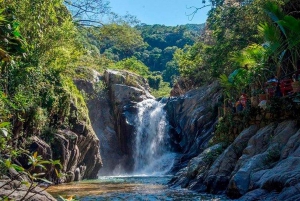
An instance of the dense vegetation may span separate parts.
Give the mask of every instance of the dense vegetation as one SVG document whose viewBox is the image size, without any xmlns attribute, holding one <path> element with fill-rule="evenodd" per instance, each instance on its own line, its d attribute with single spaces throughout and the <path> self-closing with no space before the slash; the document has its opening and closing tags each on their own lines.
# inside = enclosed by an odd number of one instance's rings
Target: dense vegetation
<svg viewBox="0 0 300 201">
<path fill-rule="evenodd" d="M 174 56 L 179 63 L 179 69 L 182 77 L 185 77 L 195 81 L 199 85 L 220 77 L 223 73 L 227 76 L 237 69 L 242 69 L 240 74 L 247 73 L 249 77 L 240 80 L 235 84 L 240 86 L 241 89 L 250 83 L 256 77 L 262 76 L 262 80 L 271 75 L 283 76 L 297 69 L 297 61 L 299 57 L 299 38 L 296 33 L 299 28 L 298 19 L 299 2 L 295 1 L 268 0 L 246 0 L 244 1 L 208 1 L 212 4 L 212 8 L 209 13 L 205 35 L 193 46 L 177 52 Z"/>
<path fill-rule="evenodd" d="M 170 64 L 173 52 L 178 48 L 182 48 L 186 44 L 192 45 L 201 26 L 193 25 L 170 27 L 158 25 L 151 26 L 143 25 L 136 26 L 136 19 L 129 15 L 121 17 L 110 12 L 107 2 L 101 1 L 70 1 L 56 0 L 44 1 L 26 0 L 22 1 L 12 0 L 1 0 L 0 4 L 1 8 L 0 19 L 0 51 L 1 67 L 0 90 L 0 111 L 1 115 L 0 134 L 0 176 L 12 167 L 28 174 L 36 165 L 43 166 L 40 161 L 44 164 L 52 163 L 59 169 L 57 161 L 44 161 L 35 153 L 28 153 L 28 147 L 32 136 L 37 136 L 48 143 L 53 143 L 52 137 L 58 128 L 71 128 L 74 120 L 85 121 L 89 124 L 89 119 L 87 115 L 87 110 L 83 96 L 76 88 L 72 80 L 78 76 L 82 78 L 76 69 L 82 66 L 95 69 L 102 73 L 105 68 L 123 69 L 135 72 L 147 78 L 157 96 L 165 95 L 170 91 L 169 83 L 173 75 L 177 75 L 176 65 Z M 20 158 L 35 161 L 32 166 L 25 169 L 19 165 Z M 108 15 L 113 19 L 107 24 L 102 24 L 97 20 L 97 15 Z M 71 113 L 71 102 L 79 110 L 78 114 Z M 82 10 L 79 6 L 92 2 L 87 9 Z M 86 12 L 95 13 L 95 17 L 87 18 Z M 163 82 L 163 75 L 167 82 Z"/>
<path fill-rule="evenodd" d="M 70 103 L 73 102 L 81 111 L 82 119 L 87 120 L 86 106 L 81 95 L 73 83 L 72 80 L 74 68 L 86 53 L 84 47 L 80 44 L 77 29 L 73 22 L 71 15 L 60 0 L 44 1 L 34 1 L 28 0 L 22 1 L 6 0 L 0 2 L 1 9 L 0 20 L 0 34 L 1 40 L 0 49 L 1 53 L 0 57 L 1 61 L 0 97 L 1 130 L 0 139 L 0 175 L 5 174 L 8 169 L 12 167 L 31 176 L 32 181 L 36 179 L 30 172 L 38 166 L 43 167 L 51 161 L 40 163 L 42 159 L 35 153 L 30 153 L 27 151 L 31 136 L 39 136 L 46 141 L 51 143 L 51 135 L 56 129 L 64 127 L 70 127 Z M 20 157 L 27 158 L 28 164 L 25 171 L 18 161 Z M 57 161 L 54 164 L 58 165 Z"/>
<path fill-rule="evenodd" d="M 254 0 L 252 1 L 220 1 L 211 9 L 207 22 L 207 28 L 204 38 L 191 47 L 181 53 L 179 59 L 179 67 L 182 77 L 188 80 L 194 80 L 198 86 L 211 81 L 218 79 L 223 87 L 224 101 L 224 111 L 231 108 L 236 109 L 235 107 L 241 99 L 242 95 L 251 98 L 251 104 L 255 105 L 254 107 L 247 107 L 243 106 L 244 110 L 238 114 L 228 113 L 220 121 L 217 127 L 216 134 L 216 142 L 232 142 L 242 129 L 256 122 L 256 117 L 260 117 L 259 123 L 265 124 L 285 118 L 299 118 L 293 111 L 299 111 L 297 104 L 299 96 L 293 86 L 293 91 L 291 91 L 291 84 L 284 84 L 293 81 L 296 86 L 299 76 L 299 61 L 300 39 L 299 34 L 300 24 L 299 12 L 300 6 L 299 1 L 263 0 Z M 262 98 L 257 99 L 259 94 L 263 94 L 268 97 L 268 101 Z M 267 84 L 267 80 L 273 80 L 275 85 Z M 264 103 L 260 108 L 254 103 Z M 289 87 L 290 94 L 287 97 L 288 92 L 284 92 Z M 175 58 L 179 56 L 175 54 Z"/>
<path fill-rule="evenodd" d="M 105 68 L 123 69 L 135 72 L 147 78 L 157 96 L 166 95 L 169 91 L 169 86 L 177 77 L 184 82 L 191 82 L 191 86 L 199 86 L 219 78 L 224 88 L 225 98 L 234 100 L 244 91 L 249 89 L 249 84 L 261 84 L 268 78 L 274 76 L 282 78 L 299 69 L 300 39 L 299 41 L 300 25 L 299 15 L 300 3 L 296 0 L 283 1 L 278 0 L 208 1 L 213 4 L 207 21 L 205 33 L 201 35 L 202 25 L 188 25 L 173 27 L 154 25 L 137 24 L 136 19 L 131 16 L 122 17 L 113 15 L 111 22 L 106 24 L 96 21 L 97 17 L 86 19 L 84 13 L 90 11 L 77 9 L 79 4 L 87 2 L 83 0 L 79 1 L 50 0 L 46 1 L 28 0 L 0 0 L 0 116 L 0 175 L 5 173 L 12 164 L 17 162 L 17 158 L 25 152 L 28 140 L 32 136 L 39 136 L 46 141 L 51 141 L 48 134 L 59 128 L 67 128 L 71 126 L 70 102 L 74 103 L 80 111 L 79 118 L 84 121 L 88 121 L 85 102 L 81 94 L 74 85 L 72 79 L 79 75 L 74 72 L 78 66 L 86 66 L 102 72 Z M 101 1 L 92 1 L 100 3 L 92 12 L 101 15 L 111 14 L 106 3 Z"/>
<path fill-rule="evenodd" d="M 164 95 L 167 96 L 174 81 L 179 75 L 178 64 L 173 56 L 177 49 L 178 50 L 193 45 L 198 39 L 203 30 L 204 25 L 193 25 L 195 24 L 182 25 L 174 27 L 161 25 L 151 25 L 130 23 L 122 21 L 104 25 L 100 27 L 92 27 L 82 30 L 84 33 L 85 46 L 91 51 L 93 55 L 100 55 L 108 60 L 113 65 L 109 65 L 109 68 L 113 68 L 130 70 L 143 76 L 148 79 L 149 82 L 154 94 L 158 96 Z M 147 68 L 149 72 L 139 71 L 143 68 Z M 131 62 L 132 66 L 124 65 Z M 114 63 L 117 63 L 115 67 Z"/>
</svg>

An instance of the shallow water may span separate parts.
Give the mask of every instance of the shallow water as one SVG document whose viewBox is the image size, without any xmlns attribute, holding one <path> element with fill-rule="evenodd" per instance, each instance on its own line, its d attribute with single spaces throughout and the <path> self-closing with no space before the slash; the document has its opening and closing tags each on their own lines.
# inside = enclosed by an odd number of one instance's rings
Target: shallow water
<svg viewBox="0 0 300 201">
<path fill-rule="evenodd" d="M 158 201 L 162 200 L 169 201 L 200 201 L 223 201 L 227 200 L 225 197 L 205 194 L 201 194 L 183 189 L 173 189 L 168 187 L 167 183 L 171 178 L 167 176 L 120 176 L 116 177 L 101 177 L 96 180 L 88 180 L 55 186 L 51 186 L 47 191 L 55 197 L 61 196 L 65 198 L 69 196 L 76 195 L 74 198 L 85 201 L 123 201 Z"/>
</svg>

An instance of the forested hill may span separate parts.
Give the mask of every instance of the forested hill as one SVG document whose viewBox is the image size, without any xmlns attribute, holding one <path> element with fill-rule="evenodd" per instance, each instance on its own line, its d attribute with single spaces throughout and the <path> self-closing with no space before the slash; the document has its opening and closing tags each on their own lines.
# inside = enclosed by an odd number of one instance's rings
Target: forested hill
<svg viewBox="0 0 300 201">
<path fill-rule="evenodd" d="M 86 37 L 82 40 L 85 42 L 85 46 L 93 52 L 104 56 L 110 61 L 119 63 L 118 67 L 121 68 L 133 71 L 139 74 L 143 74 L 139 69 L 145 69 L 151 71 L 146 74 L 151 74 L 162 79 L 166 82 L 171 82 L 173 78 L 179 75 L 177 62 L 174 61 L 173 56 L 176 50 L 181 49 L 188 45 L 192 46 L 203 32 L 205 24 L 191 24 L 176 26 L 154 25 L 138 24 L 140 25 L 131 26 L 127 23 L 113 23 L 111 24 L 107 24 L 100 27 L 94 27 L 82 30 L 82 31 Z M 133 69 L 128 69 L 131 67 L 126 67 L 125 63 L 130 63 L 130 66 L 136 65 Z M 152 73 L 157 70 L 159 72 Z M 152 88 L 160 88 L 159 86 Z"/>
<path fill-rule="evenodd" d="M 142 51 L 138 52 L 137 51 L 134 55 L 149 67 L 151 71 L 165 71 L 167 67 L 171 65 L 171 63 L 167 63 L 172 61 L 173 55 L 178 48 L 182 48 L 186 45 L 193 45 L 197 40 L 203 31 L 204 29 L 204 24 L 191 24 L 176 26 L 152 25 L 147 25 L 143 24 L 135 27 L 139 30 L 144 40 L 149 46 Z"/>
</svg>

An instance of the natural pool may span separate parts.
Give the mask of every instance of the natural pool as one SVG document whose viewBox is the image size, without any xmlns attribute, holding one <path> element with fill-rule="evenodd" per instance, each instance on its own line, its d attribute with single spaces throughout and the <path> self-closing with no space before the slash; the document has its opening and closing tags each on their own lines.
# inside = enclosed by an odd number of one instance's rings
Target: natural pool
<svg viewBox="0 0 300 201">
<path fill-rule="evenodd" d="M 167 187 L 167 182 L 170 180 L 170 176 L 118 176 L 114 177 L 101 177 L 96 180 L 89 180 L 53 186 L 46 190 L 55 197 L 61 196 L 66 197 L 73 195 L 77 195 L 74 197 L 78 200 L 89 201 L 95 200 L 104 201 L 145 201 L 158 201 L 162 200 L 169 201 L 217 201 L 223 201 L 227 200 L 226 197 L 213 195 L 201 194 L 183 189 L 175 189 Z"/>
</svg>

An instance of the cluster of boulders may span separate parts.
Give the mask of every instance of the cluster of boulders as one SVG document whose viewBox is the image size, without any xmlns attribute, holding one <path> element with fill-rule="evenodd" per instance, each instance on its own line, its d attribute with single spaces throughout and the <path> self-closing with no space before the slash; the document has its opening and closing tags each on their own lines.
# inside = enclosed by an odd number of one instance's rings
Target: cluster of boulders
<svg viewBox="0 0 300 201">
<path fill-rule="evenodd" d="M 224 193 L 231 198 L 235 198 L 239 200 L 300 200 L 300 194 L 299 188 L 300 184 L 300 154 L 300 139 L 300 128 L 295 121 L 292 120 L 279 123 L 273 123 L 261 128 L 255 125 L 251 126 L 240 133 L 233 143 L 225 149 L 209 167 L 205 164 L 205 159 L 218 145 L 208 148 L 188 163 L 187 167 L 181 170 L 172 180 L 171 185 L 186 187 L 201 192 L 215 193 L 216 194 Z"/>
</svg>

